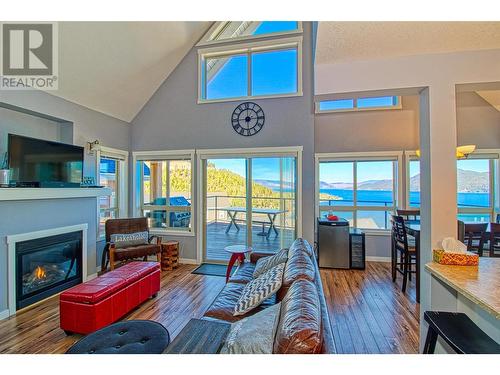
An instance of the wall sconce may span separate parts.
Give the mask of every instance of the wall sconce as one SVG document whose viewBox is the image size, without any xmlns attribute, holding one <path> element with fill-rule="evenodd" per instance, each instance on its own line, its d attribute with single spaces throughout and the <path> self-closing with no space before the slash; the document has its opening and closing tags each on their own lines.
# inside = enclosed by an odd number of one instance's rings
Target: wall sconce
<svg viewBox="0 0 500 375">
<path fill-rule="evenodd" d="M 89 155 L 94 155 L 94 152 L 100 150 L 100 144 L 99 140 L 96 140 L 92 142 L 87 142 L 87 143 L 89 147 Z"/>
</svg>

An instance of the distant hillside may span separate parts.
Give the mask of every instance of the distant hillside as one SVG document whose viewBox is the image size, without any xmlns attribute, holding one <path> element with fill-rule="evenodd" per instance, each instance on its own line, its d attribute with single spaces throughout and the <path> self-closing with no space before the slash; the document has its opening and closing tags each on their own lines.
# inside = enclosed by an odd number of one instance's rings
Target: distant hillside
<svg viewBox="0 0 500 375">
<path fill-rule="evenodd" d="M 457 188 L 458 192 L 488 192 L 489 182 L 489 172 L 480 172 L 458 169 L 458 186 Z M 358 183 L 358 188 L 361 190 L 392 190 L 392 180 L 369 180 Z M 329 183 L 322 181 L 320 183 L 320 189 L 352 189 L 353 184 L 341 182 L 339 183 Z M 420 191 L 420 173 L 410 179 L 410 189 L 413 191 Z"/>
<path fill-rule="evenodd" d="M 472 171 L 468 170 L 458 169 L 457 174 L 457 178 L 458 182 L 457 191 L 460 192 L 488 192 L 489 188 L 489 172 L 480 172 Z M 410 179 L 410 189 L 414 191 L 420 190 L 420 173 Z"/>
</svg>

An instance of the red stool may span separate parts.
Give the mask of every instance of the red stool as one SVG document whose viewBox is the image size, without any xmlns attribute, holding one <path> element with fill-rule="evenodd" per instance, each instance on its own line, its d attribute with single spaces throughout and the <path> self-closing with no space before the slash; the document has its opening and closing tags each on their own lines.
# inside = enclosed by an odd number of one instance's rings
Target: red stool
<svg viewBox="0 0 500 375">
<path fill-rule="evenodd" d="M 252 248 L 245 245 L 231 245 L 233 246 L 228 246 L 224 248 L 225 251 L 231 253 L 231 257 L 229 261 L 226 273 L 226 283 L 228 282 L 232 268 L 235 262 L 238 261 L 240 265 L 244 262 L 245 258 L 245 254 L 252 251 Z"/>
</svg>

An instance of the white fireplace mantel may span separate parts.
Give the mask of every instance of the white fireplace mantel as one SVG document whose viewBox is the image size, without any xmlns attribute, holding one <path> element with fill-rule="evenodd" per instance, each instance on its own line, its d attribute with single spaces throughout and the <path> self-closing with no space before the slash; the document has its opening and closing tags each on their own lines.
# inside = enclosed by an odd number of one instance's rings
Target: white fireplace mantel
<svg viewBox="0 0 500 375">
<path fill-rule="evenodd" d="M 86 223 L 76 225 L 56 228 L 32 232 L 12 235 L 7 236 L 8 266 L 8 306 L 9 316 L 16 315 L 16 287 L 15 283 L 16 249 L 16 243 L 18 242 L 73 232 L 82 231 L 82 275 L 83 281 L 87 281 L 87 235 L 88 225 Z"/>
<path fill-rule="evenodd" d="M 13 201 L 26 200 L 49 199 L 85 198 L 111 195 L 111 190 L 108 188 L 0 188 L 0 201 Z"/>
</svg>

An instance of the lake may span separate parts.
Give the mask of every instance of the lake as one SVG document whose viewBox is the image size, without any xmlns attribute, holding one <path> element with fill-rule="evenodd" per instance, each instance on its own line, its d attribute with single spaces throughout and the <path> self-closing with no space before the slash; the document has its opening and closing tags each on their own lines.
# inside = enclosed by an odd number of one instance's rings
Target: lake
<svg viewBox="0 0 500 375">
<path fill-rule="evenodd" d="M 393 196 L 392 191 L 366 190 L 357 190 L 357 198 L 358 206 L 392 206 Z M 474 193 L 459 192 L 457 196 L 458 207 L 471 207 L 475 208 L 480 207 L 489 207 L 489 193 L 472 192 Z M 388 226 L 389 215 L 387 212 L 365 211 L 358 211 L 358 222 L 363 222 L 366 227 L 377 228 L 383 228 Z M 330 205 L 352 206 L 353 198 L 353 191 L 341 189 L 320 189 L 320 193 L 323 193 L 342 198 L 339 201 L 330 201 Z M 481 215 L 473 214 L 471 215 L 459 215 L 459 220 L 470 221 L 489 221 L 489 215 Z M 419 192 L 410 192 L 410 206 L 419 206 L 420 202 L 420 196 Z M 352 219 L 352 213 L 336 212 L 347 219 Z M 329 205 L 329 201 L 322 201 L 320 205 Z"/>
</svg>

